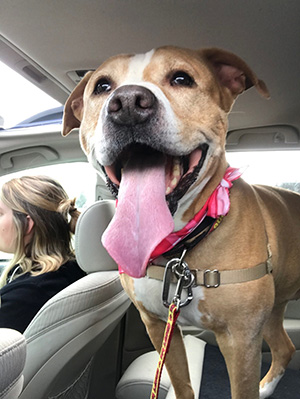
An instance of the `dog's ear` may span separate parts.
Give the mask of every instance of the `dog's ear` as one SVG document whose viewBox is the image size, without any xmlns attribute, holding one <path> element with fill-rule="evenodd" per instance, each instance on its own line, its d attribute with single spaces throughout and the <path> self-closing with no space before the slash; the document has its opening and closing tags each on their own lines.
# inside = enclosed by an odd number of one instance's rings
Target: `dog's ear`
<svg viewBox="0 0 300 399">
<path fill-rule="evenodd" d="M 82 80 L 80 82 L 75 88 L 70 95 L 65 104 L 63 118 L 62 135 L 65 136 L 69 134 L 72 130 L 79 127 L 82 119 L 83 113 L 83 94 L 86 86 L 90 78 L 94 71 L 91 71 L 86 73 Z"/>
<path fill-rule="evenodd" d="M 211 64 L 221 84 L 229 89 L 234 99 L 240 94 L 251 87 L 254 86 L 261 95 L 266 98 L 270 98 L 269 92 L 264 82 L 258 78 L 245 62 L 239 57 L 232 53 L 221 49 L 213 48 L 201 50 L 201 55 Z"/>
</svg>

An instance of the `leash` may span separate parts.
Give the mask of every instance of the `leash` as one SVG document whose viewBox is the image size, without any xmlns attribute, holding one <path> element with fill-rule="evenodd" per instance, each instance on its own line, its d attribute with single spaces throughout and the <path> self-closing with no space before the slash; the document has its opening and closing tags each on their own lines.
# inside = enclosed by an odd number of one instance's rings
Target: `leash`
<svg viewBox="0 0 300 399">
<path fill-rule="evenodd" d="M 168 262 L 164 271 L 163 286 L 163 290 L 162 297 L 164 306 L 169 308 L 168 319 L 166 325 L 158 363 L 155 376 L 152 387 L 150 399 L 157 399 L 158 397 L 161 376 L 166 357 L 168 352 L 176 322 L 180 312 L 179 308 L 189 304 L 193 298 L 192 288 L 195 279 L 187 264 L 183 259 L 187 251 L 191 249 L 214 229 L 220 224 L 220 219 L 216 224 L 216 219 L 207 216 L 194 231 L 164 255 L 173 255 L 181 251 L 182 251 L 181 257 L 172 259 Z M 177 284 L 174 296 L 171 303 L 168 301 L 170 284 L 175 276 L 177 280 Z M 185 300 L 181 302 L 181 294 L 184 289 L 187 290 L 187 296 Z"/>
<path fill-rule="evenodd" d="M 164 335 L 163 341 L 159 357 L 159 360 L 152 388 L 151 393 L 150 399 L 157 399 L 158 397 L 161 376 L 166 357 L 170 344 L 175 325 L 180 312 L 176 305 L 173 301 L 169 307 L 168 318 L 165 330 Z"/>
<path fill-rule="evenodd" d="M 172 336 L 180 311 L 180 307 L 186 306 L 193 299 L 192 290 L 192 286 L 194 282 L 194 277 L 191 273 L 186 262 L 183 259 L 187 250 L 185 249 L 182 254 L 181 258 L 175 258 L 168 262 L 165 271 L 163 294 L 163 302 L 165 307 L 168 307 L 169 311 L 161 349 L 159 359 L 153 384 L 150 399 L 158 399 L 158 394 L 162 371 L 171 341 Z M 174 296 L 172 301 L 170 304 L 168 301 L 171 273 L 173 273 L 177 278 L 177 284 Z M 188 297 L 183 301 L 181 301 L 181 294 L 185 288 L 188 292 Z"/>
</svg>

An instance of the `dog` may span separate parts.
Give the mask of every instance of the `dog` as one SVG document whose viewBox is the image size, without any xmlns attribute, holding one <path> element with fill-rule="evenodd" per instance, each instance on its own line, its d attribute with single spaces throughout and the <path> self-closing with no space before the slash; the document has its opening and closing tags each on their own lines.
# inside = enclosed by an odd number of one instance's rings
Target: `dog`
<svg viewBox="0 0 300 399">
<path fill-rule="evenodd" d="M 67 135 L 73 128 L 80 128 L 81 145 L 89 160 L 106 180 L 111 190 L 118 198 L 115 216 L 102 237 L 104 245 L 119 265 L 122 285 L 139 311 L 154 346 L 159 352 L 162 343 L 169 303 L 175 303 L 180 310 L 178 322 L 213 330 L 225 359 L 230 379 L 232 399 L 262 399 L 271 395 L 296 349 L 283 328 L 284 311 L 288 300 L 300 298 L 300 247 L 297 242 L 300 232 L 300 196 L 287 190 L 247 184 L 240 176 L 240 172 L 228 166 L 225 155 L 225 143 L 228 126 L 228 115 L 236 98 L 252 86 L 265 98 L 269 97 L 268 88 L 241 58 L 227 51 L 215 48 L 196 50 L 166 46 L 142 54 L 120 55 L 108 59 L 95 72 L 88 72 L 71 94 L 65 105 L 62 135 Z M 176 325 L 166 361 L 166 365 L 177 399 L 193 399 L 194 395 L 189 376 L 188 366 L 180 329 Z M 264 337 L 272 352 L 272 366 L 260 384 L 261 344 Z M 180 283 L 183 295 L 174 294 L 174 287 Z"/>
</svg>

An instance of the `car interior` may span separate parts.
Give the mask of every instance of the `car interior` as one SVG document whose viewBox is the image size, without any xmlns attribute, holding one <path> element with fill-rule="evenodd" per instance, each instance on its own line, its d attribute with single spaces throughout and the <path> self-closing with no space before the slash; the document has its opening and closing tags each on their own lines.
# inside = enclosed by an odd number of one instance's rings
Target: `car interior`
<svg viewBox="0 0 300 399">
<path fill-rule="evenodd" d="M 235 0 L 144 0 L 91 0 L 87 1 L 73 0 L 56 1 L 36 0 L 2 0 L 0 5 L 0 94 L 0 185 L 14 177 L 29 174 L 46 174 L 60 181 L 70 196 L 76 196 L 78 208 L 82 211 L 76 230 L 74 245 L 78 262 L 87 275 L 62 291 L 45 304 L 23 334 L 7 329 L 0 329 L 0 399 L 98 399 L 120 399 L 149 397 L 158 359 L 138 313 L 120 284 L 117 266 L 101 245 L 101 236 L 115 212 L 115 200 L 103 181 L 89 163 L 80 145 L 78 128 L 66 137 L 61 135 L 63 108 L 68 96 L 87 71 L 94 70 L 109 57 L 123 53 L 142 53 L 163 45 L 173 45 L 190 48 L 218 47 L 232 52 L 244 59 L 267 85 L 271 97 L 267 102 L 251 89 L 239 97 L 230 114 L 226 148 L 229 165 L 243 169 L 243 178 L 250 183 L 274 185 L 300 192 L 300 33 L 300 1 L 254 0 L 247 2 Z M 203 355 L 205 344 L 217 346 L 214 333 L 187 325 L 182 327 L 196 398 L 205 399 L 201 394 Z M 288 367 L 300 372 L 300 301 L 290 301 L 286 311 L 284 325 L 296 348 L 296 352 Z M 27 89 L 6 75 L 6 67 L 48 98 L 50 106 L 34 109 L 35 96 L 30 96 Z M 176 398 L 165 369 L 161 379 L 160 399 Z M 264 342 L 262 350 L 262 361 L 270 364 L 271 356 L 268 346 Z M 0 252 L 0 272 L 8 263 L 10 258 L 8 254 Z M 7 109 L 12 115 L 12 123 L 6 113 Z M 25 104 L 29 111 L 25 116 Z"/>
</svg>

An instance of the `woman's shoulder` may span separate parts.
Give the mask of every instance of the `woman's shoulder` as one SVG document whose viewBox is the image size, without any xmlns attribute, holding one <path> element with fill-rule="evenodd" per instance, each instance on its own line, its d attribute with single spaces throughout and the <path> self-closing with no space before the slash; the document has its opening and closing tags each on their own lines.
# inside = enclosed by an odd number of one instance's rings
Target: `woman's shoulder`
<svg viewBox="0 0 300 399">
<path fill-rule="evenodd" d="M 35 277 L 40 277 L 37 283 L 41 286 L 50 291 L 55 290 L 59 291 L 60 290 L 75 282 L 85 276 L 86 274 L 79 266 L 76 260 L 70 260 L 65 263 L 57 270 L 52 272 L 45 273 Z"/>
<path fill-rule="evenodd" d="M 60 266 L 57 270 L 44 273 L 36 276 L 32 276 L 38 284 L 49 283 L 53 282 L 64 285 L 68 285 L 72 283 L 85 276 L 86 274 L 79 266 L 76 260 L 68 260 L 67 262 Z"/>
<path fill-rule="evenodd" d="M 70 260 L 65 263 L 57 270 L 44 273 L 37 275 L 32 275 L 28 272 L 19 276 L 3 287 L 2 286 L 1 292 L 9 291 L 18 287 L 27 287 L 32 289 L 37 288 L 35 289 L 41 288 L 46 289 L 50 287 L 57 287 L 58 290 L 62 289 L 76 281 L 85 276 L 86 274 L 79 266 L 76 260 Z"/>
<path fill-rule="evenodd" d="M 68 275 L 70 274 L 71 275 L 78 278 L 84 277 L 86 274 L 80 267 L 75 259 L 73 260 L 69 260 L 60 267 L 57 271 L 57 272 Z"/>
</svg>

